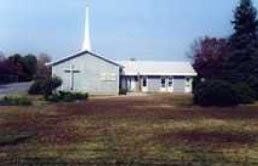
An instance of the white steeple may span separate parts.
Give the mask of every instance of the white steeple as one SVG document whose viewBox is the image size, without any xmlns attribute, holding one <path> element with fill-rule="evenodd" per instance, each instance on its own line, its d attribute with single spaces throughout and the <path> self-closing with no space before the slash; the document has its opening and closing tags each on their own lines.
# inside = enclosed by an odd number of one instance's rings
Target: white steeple
<svg viewBox="0 0 258 166">
<path fill-rule="evenodd" d="M 84 35 L 84 39 L 82 47 L 82 51 L 88 50 L 86 51 L 91 51 L 91 46 L 90 31 L 90 26 L 89 11 L 89 6 L 86 6 L 85 13 L 85 24 L 84 22 L 85 28 Z"/>
</svg>

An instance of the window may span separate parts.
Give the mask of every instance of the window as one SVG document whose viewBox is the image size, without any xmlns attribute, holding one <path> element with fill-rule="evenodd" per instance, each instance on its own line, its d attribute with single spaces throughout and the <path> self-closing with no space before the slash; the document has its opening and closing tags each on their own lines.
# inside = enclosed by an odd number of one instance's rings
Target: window
<svg viewBox="0 0 258 166">
<path fill-rule="evenodd" d="M 172 87 L 173 85 L 173 78 L 171 76 L 169 79 L 169 84 L 168 82 L 169 87 Z"/>
<path fill-rule="evenodd" d="M 186 78 L 186 86 L 189 87 L 191 86 L 191 79 L 190 78 Z"/>
<path fill-rule="evenodd" d="M 147 87 L 147 78 L 145 76 L 143 79 L 143 87 Z"/>
<path fill-rule="evenodd" d="M 166 87 L 166 81 L 165 77 L 162 77 L 161 80 L 161 87 L 164 88 Z"/>
</svg>

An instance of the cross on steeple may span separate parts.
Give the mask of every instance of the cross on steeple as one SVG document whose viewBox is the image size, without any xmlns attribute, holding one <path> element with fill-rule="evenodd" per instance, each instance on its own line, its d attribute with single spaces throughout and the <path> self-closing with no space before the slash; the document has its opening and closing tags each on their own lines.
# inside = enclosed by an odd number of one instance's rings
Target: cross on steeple
<svg viewBox="0 0 258 166">
<path fill-rule="evenodd" d="M 70 90 L 73 91 L 74 89 L 74 74 L 76 73 L 80 73 L 80 71 L 76 69 L 75 69 L 74 65 L 71 64 L 69 69 L 65 69 L 65 73 L 70 73 Z"/>
</svg>

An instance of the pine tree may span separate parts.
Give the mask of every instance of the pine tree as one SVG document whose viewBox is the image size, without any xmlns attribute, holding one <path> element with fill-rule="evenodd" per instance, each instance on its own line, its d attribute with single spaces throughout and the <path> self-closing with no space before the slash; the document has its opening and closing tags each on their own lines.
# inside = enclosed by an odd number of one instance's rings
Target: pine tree
<svg viewBox="0 0 258 166">
<path fill-rule="evenodd" d="M 236 9 L 234 15 L 234 20 L 232 21 L 234 32 L 231 36 L 229 40 L 230 52 L 229 58 L 225 66 L 225 71 L 226 79 L 234 83 L 244 82 L 254 89 L 258 88 L 258 40 L 257 36 L 258 28 L 257 16 L 257 12 L 251 0 L 241 0 L 239 5 Z"/>
</svg>

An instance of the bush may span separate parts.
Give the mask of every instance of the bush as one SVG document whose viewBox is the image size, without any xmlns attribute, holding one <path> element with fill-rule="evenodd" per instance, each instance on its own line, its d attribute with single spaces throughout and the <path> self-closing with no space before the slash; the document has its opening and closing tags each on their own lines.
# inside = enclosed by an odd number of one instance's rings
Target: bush
<svg viewBox="0 0 258 166">
<path fill-rule="evenodd" d="M 52 92 L 62 85 L 62 81 L 61 79 L 57 77 L 55 77 L 45 80 L 38 80 L 33 83 L 30 88 L 28 92 L 29 94 L 34 95 L 44 95 L 46 98 L 52 94 Z"/>
<path fill-rule="evenodd" d="M 52 77 L 54 78 L 51 78 L 47 80 L 46 81 L 44 85 L 44 96 L 47 97 L 53 94 L 52 93 L 52 92 L 62 85 L 62 81 L 61 79 L 57 77 Z"/>
<path fill-rule="evenodd" d="M 68 102 L 74 102 L 72 101 L 77 100 L 76 97 L 75 93 L 61 91 L 59 93 L 59 97 L 61 101 Z"/>
<path fill-rule="evenodd" d="M 47 101 L 56 102 L 61 102 L 59 101 L 68 102 L 72 102 L 78 100 L 87 100 L 88 98 L 88 93 L 74 93 L 70 92 L 58 91 L 60 92 L 50 95 L 47 99 Z"/>
<path fill-rule="evenodd" d="M 44 84 L 45 82 L 41 80 L 38 80 L 34 82 L 31 86 L 28 92 L 30 95 L 39 95 L 44 94 Z"/>
<path fill-rule="evenodd" d="M 246 84 L 244 83 L 241 83 L 233 85 L 233 87 L 237 95 L 238 101 L 239 103 L 244 104 L 249 104 L 254 103 L 256 96 L 255 92 Z"/>
<path fill-rule="evenodd" d="M 0 100 L 0 105 L 5 106 L 27 106 L 32 105 L 32 103 L 27 97 L 23 96 L 5 96 L 4 98 Z"/>
<path fill-rule="evenodd" d="M 45 97 L 45 100 L 52 102 L 59 102 L 60 100 L 60 98 L 58 94 L 53 94 L 47 97 Z"/>
<path fill-rule="evenodd" d="M 119 91 L 119 95 L 126 95 L 128 91 L 125 89 L 120 89 Z"/>
<path fill-rule="evenodd" d="M 232 85 L 232 84 L 229 83 L 221 80 L 209 80 L 211 81 L 206 81 L 198 84 L 195 89 L 194 92 L 194 102 L 202 106 L 233 106 L 238 104 L 239 103 L 238 96 L 235 90 Z"/>
<path fill-rule="evenodd" d="M 74 93 L 74 98 L 77 100 L 87 100 L 89 96 L 88 93 Z"/>
</svg>

